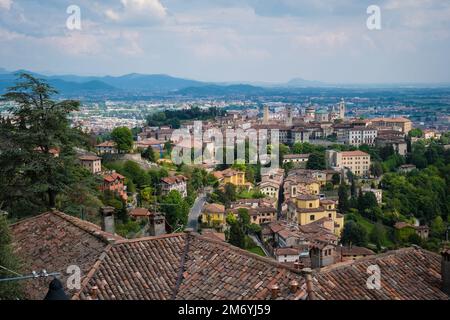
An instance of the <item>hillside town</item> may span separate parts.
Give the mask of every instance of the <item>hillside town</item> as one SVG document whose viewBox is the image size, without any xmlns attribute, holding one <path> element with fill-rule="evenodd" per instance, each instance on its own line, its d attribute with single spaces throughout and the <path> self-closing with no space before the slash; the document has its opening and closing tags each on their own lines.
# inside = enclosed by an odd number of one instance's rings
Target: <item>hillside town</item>
<svg viewBox="0 0 450 320">
<path fill-rule="evenodd" d="M 67 267 L 74 265 L 80 270 L 80 285 L 64 288 L 64 297 L 77 300 L 118 299 L 292 299 L 296 300 L 363 299 L 446 299 L 450 296 L 449 199 L 450 133 L 419 129 L 406 117 L 361 118 L 347 116 L 345 100 L 341 99 L 329 108 L 276 107 L 276 112 L 267 104 L 259 112 L 196 107 L 180 111 L 169 109 L 153 113 L 140 126 L 114 126 L 100 133 L 86 130 L 66 120 L 66 114 L 60 115 L 61 127 L 45 129 L 50 124 L 22 116 L 21 102 L 2 120 L 1 163 L 11 163 L 19 149 L 24 162 L 16 167 L 2 167 L 2 176 L 11 179 L 1 183 L 5 194 L 1 200 L 3 228 L 11 234 L 11 255 L 17 257 L 17 268 L 36 277 L 1 291 L 5 298 L 45 299 L 54 284 L 47 272 L 55 272 L 62 284 L 68 281 Z M 383 286 L 375 288 L 366 284 L 367 268 L 374 265 L 381 269 Z M 269 154 L 252 153 L 252 138 L 247 132 L 257 132 L 258 138 L 268 138 Z M 221 143 L 231 138 L 233 147 L 242 144 L 244 153 L 240 159 L 237 151 L 232 152 L 232 161 L 225 161 L 228 146 Z M 33 129 L 46 131 L 21 144 L 18 133 Z M 188 161 L 175 161 L 175 154 L 181 150 Z M 24 75 L 25 83 L 33 91 L 33 77 Z M 21 121 L 30 121 L 29 130 L 19 126 Z M 16 179 L 25 179 L 31 184 L 25 187 Z M 228 132 L 240 132 L 245 134 L 230 137 Z M 18 99 L 16 95 L 6 94 L 5 99 Z M 179 136 L 180 131 L 187 133 L 187 139 Z M 39 183 L 42 189 L 28 189 Z M 68 113 L 74 107 L 68 100 Z M 38 174 L 27 175 L 35 168 Z"/>
</svg>

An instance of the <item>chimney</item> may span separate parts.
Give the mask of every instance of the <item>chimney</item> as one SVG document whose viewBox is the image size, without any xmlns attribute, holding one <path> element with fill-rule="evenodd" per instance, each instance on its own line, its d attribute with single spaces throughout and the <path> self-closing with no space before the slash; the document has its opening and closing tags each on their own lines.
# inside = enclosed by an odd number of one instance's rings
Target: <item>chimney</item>
<svg viewBox="0 0 450 320">
<path fill-rule="evenodd" d="M 90 295 L 89 295 L 91 300 L 98 300 L 98 288 L 97 286 L 93 286 L 90 291 Z"/>
<path fill-rule="evenodd" d="M 441 264 L 441 269 L 442 285 L 442 289 L 446 294 L 450 295 L 450 248 L 446 248 L 448 249 L 444 249 L 441 253 L 442 257 Z"/>
<path fill-rule="evenodd" d="M 309 300 L 315 300 L 315 294 L 313 289 L 312 276 L 312 269 L 308 268 L 304 268 L 303 270 L 302 268 L 302 273 L 304 274 L 306 282 L 306 290 L 308 295 L 307 298 Z"/>
<path fill-rule="evenodd" d="M 294 263 L 294 268 L 297 270 L 302 270 L 304 268 L 304 264 L 302 262 L 298 261 L 297 261 L 295 262 Z"/>
<path fill-rule="evenodd" d="M 100 209 L 100 213 L 102 218 L 102 222 L 101 226 L 103 231 L 113 234 L 115 233 L 114 219 L 114 215 L 115 209 L 112 207 L 101 207 Z"/>
<path fill-rule="evenodd" d="M 271 299 L 275 299 L 274 300 L 278 298 L 279 292 L 280 290 L 278 285 L 276 284 L 275 284 L 270 287 L 271 295 Z"/>
<path fill-rule="evenodd" d="M 298 289 L 299 285 L 298 281 L 294 280 L 291 280 L 289 284 L 291 293 L 296 293 Z"/>
</svg>

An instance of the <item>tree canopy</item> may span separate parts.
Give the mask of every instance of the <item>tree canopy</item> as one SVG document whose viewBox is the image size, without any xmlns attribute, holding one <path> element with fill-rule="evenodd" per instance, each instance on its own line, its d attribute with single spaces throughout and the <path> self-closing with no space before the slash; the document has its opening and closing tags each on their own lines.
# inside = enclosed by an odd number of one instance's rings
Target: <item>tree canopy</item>
<svg viewBox="0 0 450 320">
<path fill-rule="evenodd" d="M 133 139 L 133 135 L 130 129 L 126 127 L 117 127 L 112 130 L 111 135 L 112 140 L 116 143 L 116 146 L 120 153 L 121 152 L 129 152 L 133 147 L 134 140 Z"/>
<path fill-rule="evenodd" d="M 52 101 L 52 96 L 58 92 L 44 81 L 27 74 L 23 73 L 18 76 L 18 82 L 3 95 L 1 100 L 13 102 L 9 108 L 10 116 L 2 116 L 0 123 L 0 176 L 8 179 L 0 179 L 0 204 L 3 203 L 3 209 L 8 211 L 14 217 L 36 213 L 56 206 L 56 198 L 59 193 L 66 192 L 81 176 L 76 174 L 80 167 L 75 161 L 73 147 L 86 145 L 86 137 L 79 129 L 70 127 L 68 115 L 79 108 L 79 102 L 72 100 Z"/>
</svg>

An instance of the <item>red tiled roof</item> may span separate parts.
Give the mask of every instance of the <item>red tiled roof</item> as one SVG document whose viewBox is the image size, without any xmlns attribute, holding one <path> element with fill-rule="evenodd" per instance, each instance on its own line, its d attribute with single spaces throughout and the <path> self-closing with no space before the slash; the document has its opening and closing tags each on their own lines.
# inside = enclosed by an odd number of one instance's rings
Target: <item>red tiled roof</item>
<svg viewBox="0 0 450 320">
<path fill-rule="evenodd" d="M 310 154 L 287 154 L 282 158 L 287 159 L 292 159 L 309 158 Z"/>
<path fill-rule="evenodd" d="M 187 178 L 181 175 L 176 175 L 178 176 L 166 177 L 162 178 L 161 181 L 165 183 L 170 185 L 172 184 L 176 184 L 181 183 L 187 181 Z"/>
<path fill-rule="evenodd" d="M 202 211 L 205 213 L 223 213 L 225 212 L 225 208 L 224 205 L 220 204 L 213 203 L 211 204 L 205 204 Z"/>
<path fill-rule="evenodd" d="M 360 256 L 375 255 L 375 252 L 367 248 L 363 247 L 355 246 L 350 246 L 352 247 L 347 246 L 343 247 L 339 246 L 336 249 L 338 255 L 347 256 Z"/>
<path fill-rule="evenodd" d="M 93 155 L 83 155 L 79 157 L 79 160 L 84 161 L 92 161 L 101 160 L 101 158 L 97 156 Z"/>
<path fill-rule="evenodd" d="M 183 299 L 195 300 L 212 299 L 256 299 L 261 300 L 270 299 L 270 286 L 276 284 L 280 287 L 279 299 L 305 299 L 307 295 L 303 277 L 294 270 L 284 266 L 270 259 L 261 257 L 223 242 L 214 240 L 195 234 L 172 234 L 163 236 L 118 242 L 109 248 L 96 266 L 90 273 L 82 285 L 81 293 L 75 298 L 88 299 L 92 286 L 98 286 L 98 299 L 135 299 L 139 300 L 150 299 Z M 293 280 L 297 280 L 300 284 L 300 288 L 295 294 L 290 292 L 288 283 Z"/>
<path fill-rule="evenodd" d="M 145 208 L 133 208 L 129 213 L 130 216 L 137 217 L 143 217 L 150 216 L 151 214 L 149 210 Z"/>
<path fill-rule="evenodd" d="M 448 300 L 449 296 L 441 290 L 442 283 L 441 278 L 441 259 L 440 255 L 418 248 L 405 248 L 378 255 L 366 257 L 344 265 L 330 266 L 327 270 L 314 274 L 313 285 L 316 298 L 322 300 L 439 300 Z M 366 283 L 369 276 L 367 268 L 372 265 L 379 266 L 381 273 L 381 289 L 368 289 Z"/>
<path fill-rule="evenodd" d="M 282 248 L 276 248 L 274 251 L 276 256 L 285 255 L 299 255 L 299 250 L 298 248 L 288 247 L 284 247 Z"/>
<path fill-rule="evenodd" d="M 375 118 L 369 119 L 370 121 L 375 122 L 392 122 L 396 123 L 403 122 L 410 122 L 412 121 L 408 119 L 403 117 L 399 117 L 395 118 Z"/>
<path fill-rule="evenodd" d="M 299 194 L 294 197 L 298 199 L 299 200 L 306 200 L 304 201 L 313 200 L 318 200 L 319 198 L 320 197 L 316 195 L 306 194 Z"/>
<path fill-rule="evenodd" d="M 110 173 L 112 174 L 108 174 L 104 176 L 103 177 L 106 182 L 112 182 L 116 180 L 121 180 L 125 179 L 125 177 L 117 173 Z"/>
<path fill-rule="evenodd" d="M 81 269 L 81 275 L 84 277 L 103 251 L 108 245 L 109 239 L 121 239 L 121 237 L 104 232 L 96 225 L 56 211 L 54 212 L 47 212 L 40 215 L 23 220 L 11 225 L 14 252 L 24 261 L 23 268 L 23 273 L 29 273 L 45 269 L 49 272 L 61 272 L 61 280 L 64 284 L 68 276 L 66 272 L 68 266 L 77 264 Z M 27 299 L 43 299 L 48 290 L 48 285 L 51 279 L 29 280 L 23 282 Z M 71 296 L 75 291 L 66 292 Z"/>
<path fill-rule="evenodd" d="M 111 141 L 106 141 L 104 142 L 103 142 L 99 144 L 98 144 L 94 147 L 116 147 L 116 146 L 115 142 Z"/>
<path fill-rule="evenodd" d="M 141 145 L 151 146 L 156 145 L 162 145 L 166 142 L 158 140 L 153 138 L 149 138 L 149 139 L 142 140 L 137 142 L 136 144 Z"/>
<path fill-rule="evenodd" d="M 357 151 L 345 151 L 341 152 L 343 157 L 347 157 L 360 156 L 369 156 L 369 154 L 359 150 L 355 150 Z"/>
<path fill-rule="evenodd" d="M 223 233 L 217 232 L 210 229 L 202 229 L 202 236 L 215 240 L 225 241 L 225 234 Z"/>
</svg>

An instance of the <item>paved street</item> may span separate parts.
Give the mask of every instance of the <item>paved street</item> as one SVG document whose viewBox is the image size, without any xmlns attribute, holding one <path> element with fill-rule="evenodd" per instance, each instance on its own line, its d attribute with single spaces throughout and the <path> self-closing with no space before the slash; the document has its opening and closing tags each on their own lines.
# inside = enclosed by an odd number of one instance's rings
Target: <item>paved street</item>
<svg viewBox="0 0 450 320">
<path fill-rule="evenodd" d="M 204 194 L 200 194 L 197 198 L 194 204 L 189 213 L 188 220 L 188 228 L 192 228 L 195 231 L 199 230 L 198 229 L 198 217 L 200 216 L 204 203 L 205 205 L 206 199 L 206 195 Z"/>
<path fill-rule="evenodd" d="M 249 234 L 249 236 L 255 243 L 256 244 L 261 248 L 267 257 L 271 257 L 271 256 L 259 239 L 258 237 L 252 234 Z"/>
</svg>

